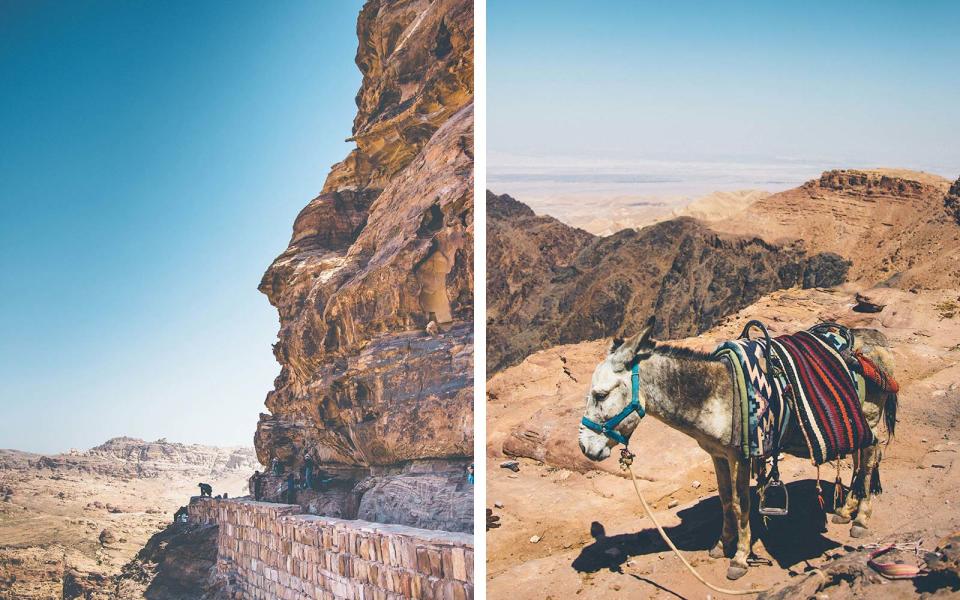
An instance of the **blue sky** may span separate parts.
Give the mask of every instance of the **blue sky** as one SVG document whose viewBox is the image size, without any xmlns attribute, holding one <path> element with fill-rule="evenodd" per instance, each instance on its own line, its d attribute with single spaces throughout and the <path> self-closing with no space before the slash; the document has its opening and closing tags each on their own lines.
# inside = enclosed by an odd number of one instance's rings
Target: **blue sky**
<svg viewBox="0 0 960 600">
<path fill-rule="evenodd" d="M 509 171 L 521 156 L 549 163 L 552 158 L 642 160 L 733 160 L 825 163 L 837 166 L 895 166 L 930 170 L 955 179 L 960 173 L 960 79 L 956 76 L 960 55 L 960 2 L 734 2 L 634 2 L 549 0 L 490 0 L 488 7 L 488 152 L 492 170 Z"/>
<path fill-rule="evenodd" d="M 46 452 L 88 447 L 116 435 L 223 444 L 251 444 L 258 413 L 279 369 L 269 349 L 279 327 L 276 312 L 255 288 L 270 261 L 286 247 L 295 215 L 320 189 L 330 165 L 346 156 L 360 74 L 354 64 L 358 1 L 152 3 L 115 1 L 59 2 L 7 0 L 0 4 L 0 301 L 0 447 Z"/>
</svg>

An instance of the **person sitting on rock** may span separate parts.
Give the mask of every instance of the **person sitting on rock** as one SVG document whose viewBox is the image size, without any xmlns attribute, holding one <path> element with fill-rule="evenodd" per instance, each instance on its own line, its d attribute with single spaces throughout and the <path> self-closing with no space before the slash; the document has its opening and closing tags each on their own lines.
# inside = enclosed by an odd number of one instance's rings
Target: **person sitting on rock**
<svg viewBox="0 0 960 600">
<path fill-rule="evenodd" d="M 212 487 L 209 483 L 199 483 L 200 493 L 201 498 L 205 496 L 208 497 L 212 497 Z"/>
<path fill-rule="evenodd" d="M 181 522 L 186 522 L 188 519 L 188 510 L 186 506 L 181 506 L 174 514 L 173 523 Z"/>
</svg>

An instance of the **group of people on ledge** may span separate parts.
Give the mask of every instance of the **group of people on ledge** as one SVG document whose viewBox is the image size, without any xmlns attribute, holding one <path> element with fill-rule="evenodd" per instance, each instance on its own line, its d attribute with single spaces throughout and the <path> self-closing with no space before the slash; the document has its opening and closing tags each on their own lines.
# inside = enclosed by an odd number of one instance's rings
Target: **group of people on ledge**
<svg viewBox="0 0 960 600">
<path fill-rule="evenodd" d="M 270 474 L 275 477 L 283 477 L 286 473 L 286 478 L 277 486 L 277 496 L 285 495 L 287 504 L 297 504 L 297 490 L 313 490 L 317 491 L 334 479 L 322 471 L 316 469 L 316 462 L 308 451 L 304 456 L 300 470 L 287 469 L 285 464 L 276 457 L 272 458 Z M 252 483 L 254 499 L 258 501 L 263 498 L 263 480 L 266 474 L 256 471 L 251 479 Z"/>
</svg>

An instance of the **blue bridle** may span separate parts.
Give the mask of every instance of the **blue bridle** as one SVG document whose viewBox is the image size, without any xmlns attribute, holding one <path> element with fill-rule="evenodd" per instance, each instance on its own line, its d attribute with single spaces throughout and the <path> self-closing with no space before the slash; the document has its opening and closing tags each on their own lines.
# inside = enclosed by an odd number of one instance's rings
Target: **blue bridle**
<svg viewBox="0 0 960 600">
<path fill-rule="evenodd" d="M 645 408 L 640 404 L 639 395 L 639 360 L 633 364 L 631 375 L 631 402 L 621 411 L 618 414 L 601 424 L 591 420 L 584 416 L 581 423 L 589 429 L 597 433 L 604 435 L 620 444 L 627 446 L 629 439 L 616 431 L 616 427 L 633 412 L 637 413 L 641 419 L 645 416 Z"/>
</svg>

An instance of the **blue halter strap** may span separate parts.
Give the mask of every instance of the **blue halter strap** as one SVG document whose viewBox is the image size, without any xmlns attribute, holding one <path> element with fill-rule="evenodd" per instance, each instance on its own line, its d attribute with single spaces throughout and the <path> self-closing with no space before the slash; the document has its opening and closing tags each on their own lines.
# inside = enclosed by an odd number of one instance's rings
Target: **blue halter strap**
<svg viewBox="0 0 960 600">
<path fill-rule="evenodd" d="M 616 415 L 601 424 L 591 420 L 584 416 L 581 422 L 584 426 L 593 431 L 604 435 L 620 444 L 628 445 L 628 438 L 616 431 L 616 427 L 633 412 L 637 413 L 641 419 L 645 416 L 645 411 L 639 400 L 639 362 L 635 362 L 632 368 L 631 377 L 631 402 L 621 411 Z"/>
</svg>

